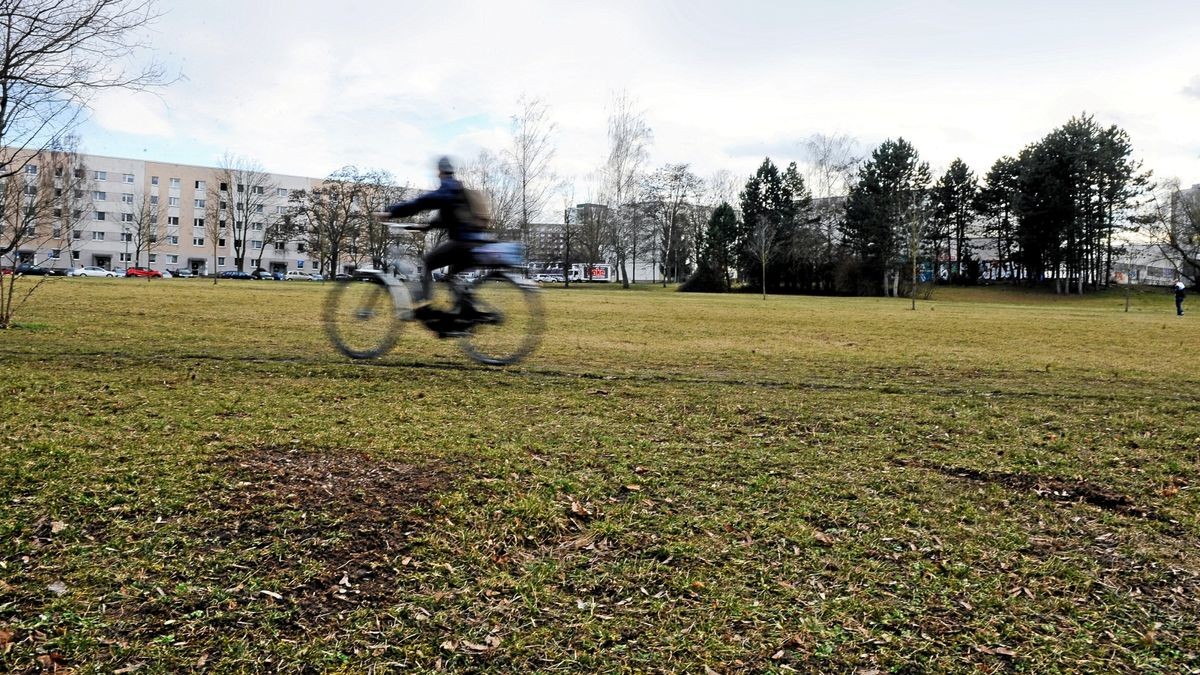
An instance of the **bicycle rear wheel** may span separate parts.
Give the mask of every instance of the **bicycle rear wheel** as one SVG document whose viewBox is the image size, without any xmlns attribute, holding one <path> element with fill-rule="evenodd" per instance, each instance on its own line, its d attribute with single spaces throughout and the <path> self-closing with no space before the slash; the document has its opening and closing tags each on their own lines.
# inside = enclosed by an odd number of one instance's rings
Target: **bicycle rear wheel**
<svg viewBox="0 0 1200 675">
<path fill-rule="evenodd" d="M 468 334 L 460 342 L 461 349 L 473 360 L 488 365 L 506 365 L 518 362 L 530 354 L 540 342 L 544 326 L 544 320 L 540 295 L 536 286 L 510 273 L 494 271 L 479 278 L 468 286 L 470 301 L 478 315 Z"/>
<path fill-rule="evenodd" d="M 411 317 L 411 302 L 407 290 L 403 284 L 389 280 L 378 274 L 370 274 L 335 283 L 326 299 L 324 316 L 326 332 L 336 348 L 344 355 L 357 359 L 377 358 L 388 352 L 395 344 L 404 321 Z"/>
</svg>

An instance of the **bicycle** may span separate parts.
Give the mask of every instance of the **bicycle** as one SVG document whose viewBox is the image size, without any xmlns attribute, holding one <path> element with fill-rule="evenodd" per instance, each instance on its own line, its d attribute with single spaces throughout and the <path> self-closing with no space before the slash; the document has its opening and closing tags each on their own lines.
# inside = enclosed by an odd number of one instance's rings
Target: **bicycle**
<svg viewBox="0 0 1200 675">
<path fill-rule="evenodd" d="M 535 283 L 526 279 L 518 268 L 523 262 L 523 246 L 517 242 L 487 242 L 474 249 L 475 265 L 448 280 L 453 300 L 453 308 L 436 322 L 424 324 L 442 337 L 456 337 L 461 349 L 469 358 L 486 365 L 511 365 L 527 357 L 540 344 L 544 323 L 540 293 Z M 405 323 L 415 320 L 412 297 L 421 293 L 415 256 L 405 255 L 393 262 L 392 269 L 408 272 L 405 279 L 381 270 L 363 269 L 353 272 L 348 280 L 336 281 L 327 297 L 324 312 L 326 332 L 336 348 L 345 356 L 356 359 L 380 358 L 393 348 Z"/>
</svg>

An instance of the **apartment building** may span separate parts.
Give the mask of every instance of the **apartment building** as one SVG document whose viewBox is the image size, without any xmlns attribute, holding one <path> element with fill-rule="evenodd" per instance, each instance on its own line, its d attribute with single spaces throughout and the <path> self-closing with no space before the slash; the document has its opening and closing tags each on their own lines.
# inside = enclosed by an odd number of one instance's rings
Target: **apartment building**
<svg viewBox="0 0 1200 675">
<path fill-rule="evenodd" d="M 293 191 L 313 189 L 322 179 L 271 173 L 253 186 L 229 183 L 228 173 L 216 168 L 82 154 L 71 156 L 68 166 L 56 153 L 42 153 L 31 158 L 24 170 L 27 200 L 40 191 L 54 190 L 55 199 L 52 218 L 31 228 L 17 252 L 17 262 L 32 262 L 49 268 L 68 268 L 92 265 L 110 269 L 138 266 L 162 271 L 184 269 L 207 274 L 236 269 L 234 232 L 224 222 L 240 190 L 254 190 L 258 193 L 245 235 L 243 269 L 249 271 L 259 267 L 278 272 L 293 270 L 320 271 L 302 235 L 275 241 L 267 231 L 284 217 Z M 146 212 L 156 213 L 154 227 L 147 228 L 139 222 Z M 216 229 L 207 219 L 219 218 Z"/>
</svg>

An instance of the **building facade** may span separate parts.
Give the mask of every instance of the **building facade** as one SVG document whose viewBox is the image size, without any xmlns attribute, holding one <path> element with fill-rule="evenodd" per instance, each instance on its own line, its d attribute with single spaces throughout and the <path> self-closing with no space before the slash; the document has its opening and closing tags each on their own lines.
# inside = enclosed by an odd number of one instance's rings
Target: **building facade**
<svg viewBox="0 0 1200 675">
<path fill-rule="evenodd" d="M 83 154 L 73 155 L 65 163 L 60 155 L 41 153 L 29 158 L 23 170 L 27 203 L 40 193 L 45 197 L 45 217 L 32 224 L 15 252 L 16 261 L 51 268 L 94 266 L 110 269 L 144 267 L 160 271 L 189 270 L 195 274 L 213 274 L 236 269 L 234 230 L 224 225 L 238 189 L 262 190 L 256 209 L 246 220 L 243 267 L 245 272 L 260 268 L 283 273 L 289 270 L 322 271 L 310 255 L 303 235 L 284 237 L 268 235 L 287 213 L 293 191 L 307 191 L 320 184 L 321 179 L 270 173 L 254 187 L 221 183 L 223 169 Z M 152 217 L 153 225 L 148 227 L 145 220 Z M 218 218 L 218 228 L 208 221 Z"/>
</svg>

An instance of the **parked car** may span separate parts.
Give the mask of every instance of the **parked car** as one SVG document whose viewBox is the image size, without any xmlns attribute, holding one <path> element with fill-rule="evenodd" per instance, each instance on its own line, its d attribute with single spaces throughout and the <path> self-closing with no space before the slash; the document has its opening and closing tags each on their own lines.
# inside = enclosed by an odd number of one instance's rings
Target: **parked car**
<svg viewBox="0 0 1200 675">
<path fill-rule="evenodd" d="M 351 281 L 354 277 L 353 275 L 346 273 L 338 273 L 334 275 L 334 281 Z"/>
<path fill-rule="evenodd" d="M 313 279 L 308 273 L 298 270 L 289 270 L 284 276 L 284 280 L 298 280 L 309 281 Z"/>
<path fill-rule="evenodd" d="M 26 263 L 17 265 L 16 270 L 17 274 L 36 276 L 63 276 L 67 273 L 65 270 L 53 268 L 47 268 L 32 264 Z"/>
<path fill-rule="evenodd" d="M 95 266 L 84 266 L 86 267 L 74 268 L 68 274 L 68 276 L 79 277 L 110 277 L 114 278 L 119 275 L 114 271 Z"/>
<path fill-rule="evenodd" d="M 250 273 L 234 270 L 225 270 L 227 271 L 222 271 L 218 274 L 218 278 L 225 279 L 233 279 L 248 280 L 253 279 Z"/>
<path fill-rule="evenodd" d="M 324 278 L 322 274 L 314 272 L 310 274 L 310 280 L 317 281 L 324 281 Z"/>
<path fill-rule="evenodd" d="M 262 268 L 258 268 L 250 274 L 252 278 L 258 280 L 274 280 L 274 277 L 272 273 Z"/>
<path fill-rule="evenodd" d="M 540 273 L 533 276 L 534 281 L 541 283 L 564 283 L 564 276 L 557 274 L 550 274 Z"/>
<path fill-rule="evenodd" d="M 181 268 L 172 272 L 173 276 L 181 278 L 190 278 L 194 276 L 190 269 L 186 268 Z"/>
<path fill-rule="evenodd" d="M 125 276 L 130 277 L 157 278 L 162 278 L 162 273 L 153 269 L 138 267 L 131 267 L 126 271 Z"/>
</svg>

